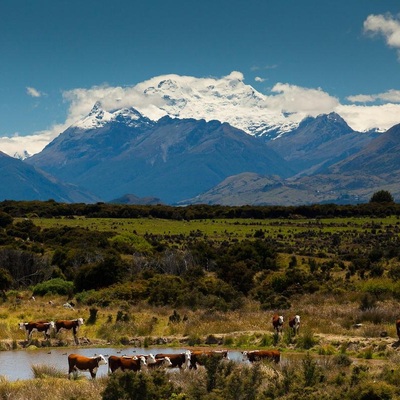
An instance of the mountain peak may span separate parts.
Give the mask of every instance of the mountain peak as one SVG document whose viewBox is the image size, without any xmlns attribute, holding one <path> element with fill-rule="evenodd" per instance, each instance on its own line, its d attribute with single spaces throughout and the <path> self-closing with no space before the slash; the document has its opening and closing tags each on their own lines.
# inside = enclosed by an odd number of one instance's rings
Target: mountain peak
<svg viewBox="0 0 400 400">
<path fill-rule="evenodd" d="M 100 128 L 111 122 L 119 122 L 129 126 L 136 126 L 138 123 L 143 122 L 148 123 L 152 121 L 145 117 L 138 110 L 132 107 L 124 108 L 108 111 L 104 110 L 100 101 L 97 101 L 92 108 L 89 114 L 85 117 L 79 121 L 72 125 L 72 127 L 77 128 L 84 130 L 87 130 Z"/>
</svg>

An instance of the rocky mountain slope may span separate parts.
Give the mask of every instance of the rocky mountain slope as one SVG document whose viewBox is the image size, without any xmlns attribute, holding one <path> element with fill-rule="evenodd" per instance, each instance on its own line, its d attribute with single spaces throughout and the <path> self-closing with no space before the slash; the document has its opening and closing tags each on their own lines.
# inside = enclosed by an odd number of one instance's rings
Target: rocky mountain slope
<svg viewBox="0 0 400 400">
<path fill-rule="evenodd" d="M 57 180 L 53 177 L 22 161 L 9 156 L 0 151 L 0 200 L 10 199 L 11 200 L 47 200 L 52 199 L 59 202 L 85 202 L 89 203 L 99 201 L 99 198 L 85 190 L 74 185 L 64 183 Z"/>
<path fill-rule="evenodd" d="M 290 176 L 293 172 L 288 164 L 278 155 L 261 141 L 226 123 L 211 121 L 165 117 L 156 122 L 150 120 L 133 109 L 107 113 L 97 104 L 87 118 L 64 132 L 40 153 L 26 160 L 30 164 L 49 172 L 58 178 L 86 188 L 105 200 L 109 200 L 128 193 L 141 197 L 152 196 L 160 198 L 162 202 L 172 203 L 194 196 L 209 189 L 228 177 L 246 171 L 269 175 Z"/>
</svg>

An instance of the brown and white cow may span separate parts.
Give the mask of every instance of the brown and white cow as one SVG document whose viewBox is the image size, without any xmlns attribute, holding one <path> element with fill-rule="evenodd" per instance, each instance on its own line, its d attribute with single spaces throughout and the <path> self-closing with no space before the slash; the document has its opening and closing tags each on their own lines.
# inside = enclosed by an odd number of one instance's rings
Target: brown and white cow
<svg viewBox="0 0 400 400">
<path fill-rule="evenodd" d="M 277 334 L 281 333 L 283 328 L 283 324 L 284 320 L 282 315 L 274 314 L 272 318 L 272 322 L 273 326 L 274 329 Z"/>
<path fill-rule="evenodd" d="M 42 332 L 44 334 L 44 338 L 45 340 L 50 338 L 51 330 L 55 328 L 55 325 L 53 321 L 47 322 L 49 321 L 44 321 L 42 320 L 38 321 L 33 321 L 25 323 L 23 322 L 18 324 L 20 329 L 25 331 L 26 333 L 26 340 L 31 340 L 32 338 L 32 333 L 36 331 L 38 332 Z"/>
<path fill-rule="evenodd" d="M 294 335 L 296 335 L 299 333 L 300 325 L 300 317 L 299 315 L 295 315 L 290 318 L 288 323 L 290 328 L 292 329 Z"/>
<path fill-rule="evenodd" d="M 400 342 L 400 319 L 397 319 L 396 322 L 396 331 Z"/>
<path fill-rule="evenodd" d="M 57 320 L 55 323 L 55 333 L 57 334 L 62 330 L 72 330 L 75 343 L 79 345 L 79 339 L 77 338 L 77 334 L 80 327 L 80 326 L 84 324 L 83 318 L 77 318 L 79 319 L 69 320 Z"/>
<path fill-rule="evenodd" d="M 103 355 L 100 355 L 92 357 L 88 357 L 76 354 L 70 354 L 68 357 L 68 363 L 69 367 L 68 376 L 72 373 L 79 371 L 77 370 L 84 371 L 89 371 L 92 378 L 95 379 L 97 371 L 100 365 L 107 365 L 107 362 Z"/>
<path fill-rule="evenodd" d="M 244 362 L 245 361 L 250 361 L 251 363 L 264 360 L 272 360 L 276 362 L 277 363 L 279 363 L 280 359 L 280 351 L 278 350 L 255 350 L 253 351 L 243 351 L 242 353 Z"/>
<path fill-rule="evenodd" d="M 145 361 L 146 359 L 146 363 L 147 367 L 148 365 L 156 363 L 156 359 L 154 355 L 150 353 L 151 354 L 143 354 L 131 356 L 131 358 L 135 359 L 139 359 L 140 357 L 144 357 Z"/>
<path fill-rule="evenodd" d="M 172 363 L 169 357 L 165 357 L 163 358 L 158 358 L 157 360 L 156 358 L 154 363 L 147 363 L 147 368 L 150 369 L 163 368 L 167 368 L 172 367 Z"/>
<path fill-rule="evenodd" d="M 204 365 L 206 359 L 212 357 L 220 360 L 225 359 L 229 360 L 228 350 L 214 350 L 210 351 L 202 350 L 191 351 L 190 367 L 188 368 L 193 369 L 197 369 L 197 365 Z"/>
<path fill-rule="evenodd" d="M 134 371 L 136 372 L 140 370 L 142 366 L 146 366 L 146 361 L 144 356 L 140 356 L 139 358 L 133 357 L 121 356 L 115 356 L 113 355 L 108 357 L 108 370 L 112 373 L 119 369 L 123 371 L 128 370 Z"/>
<path fill-rule="evenodd" d="M 171 364 L 170 368 L 180 368 L 178 369 L 186 368 L 190 368 L 191 352 L 189 351 L 184 352 L 186 353 L 179 353 L 175 354 L 169 353 L 160 353 L 155 355 L 156 360 L 157 359 L 169 357 Z"/>
</svg>

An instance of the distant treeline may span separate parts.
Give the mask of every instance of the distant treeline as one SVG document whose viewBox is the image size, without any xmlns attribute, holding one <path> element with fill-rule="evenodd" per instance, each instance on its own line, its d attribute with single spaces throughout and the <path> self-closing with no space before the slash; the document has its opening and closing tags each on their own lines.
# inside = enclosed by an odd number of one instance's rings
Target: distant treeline
<svg viewBox="0 0 400 400">
<path fill-rule="evenodd" d="M 87 204 L 83 203 L 59 203 L 53 200 L 43 201 L 23 201 L 5 200 L 0 203 L 0 210 L 14 217 L 45 217 L 43 218 L 82 216 L 89 218 L 144 218 L 148 217 L 178 220 L 208 219 L 217 218 L 252 218 L 257 219 L 280 218 L 319 218 L 377 216 L 382 217 L 393 215 L 400 215 L 400 204 L 392 203 L 370 203 L 355 205 L 322 204 L 291 206 L 242 206 L 202 205 L 190 205 L 182 207 L 165 205 L 123 205 L 104 203 Z"/>
</svg>

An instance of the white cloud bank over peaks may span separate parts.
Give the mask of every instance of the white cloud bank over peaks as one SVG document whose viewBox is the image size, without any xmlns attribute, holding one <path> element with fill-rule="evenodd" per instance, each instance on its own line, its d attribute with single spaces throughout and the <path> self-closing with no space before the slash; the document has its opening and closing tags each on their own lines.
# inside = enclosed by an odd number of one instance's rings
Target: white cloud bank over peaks
<svg viewBox="0 0 400 400">
<path fill-rule="evenodd" d="M 134 86 L 123 87 L 97 86 L 88 89 L 79 88 L 63 92 L 64 99 L 69 105 L 66 121 L 62 124 L 52 126 L 49 130 L 22 137 L 17 135 L 7 138 L 0 138 L 0 149 L 10 155 L 23 154 L 25 150 L 30 154 L 38 153 L 54 138 L 70 126 L 79 126 L 79 121 L 88 115 L 96 102 L 100 102 L 103 109 L 109 112 L 124 108 L 133 107 L 152 120 L 157 120 L 166 115 L 173 117 L 211 120 L 216 119 L 242 129 L 251 134 L 259 134 L 274 130 L 283 133 L 292 129 L 306 116 L 315 116 L 325 113 L 336 112 L 341 115 L 352 128 L 359 131 L 364 131 L 376 128 L 384 130 L 400 122 L 400 104 L 393 104 L 400 101 L 400 92 L 392 91 L 378 95 L 365 95 L 349 96 L 348 101 L 363 102 L 363 105 L 342 105 L 338 99 L 319 88 L 306 88 L 286 83 L 276 83 L 267 94 L 260 93 L 251 86 L 244 83 L 244 77 L 242 73 L 235 71 L 221 78 L 210 77 L 200 78 L 170 74 L 155 77 Z M 378 98 L 388 104 L 367 106 L 365 102 L 374 101 Z"/>
</svg>

